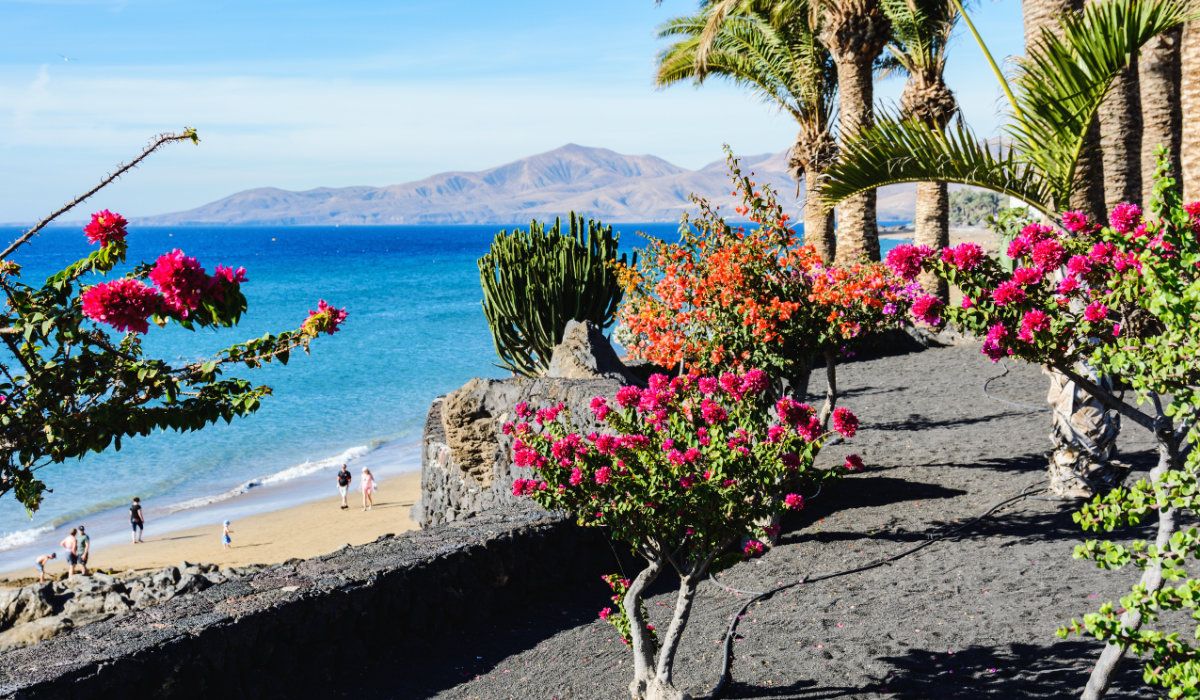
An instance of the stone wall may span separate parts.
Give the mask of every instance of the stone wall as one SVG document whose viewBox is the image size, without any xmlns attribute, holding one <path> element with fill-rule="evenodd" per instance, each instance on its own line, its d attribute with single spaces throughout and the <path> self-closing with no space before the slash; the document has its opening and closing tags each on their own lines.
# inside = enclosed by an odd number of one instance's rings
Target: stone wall
<svg viewBox="0 0 1200 700">
<path fill-rule="evenodd" d="M 512 466 L 510 457 L 511 439 L 502 432 L 503 424 L 514 419 L 513 407 L 522 400 L 536 407 L 553 405 L 561 402 L 567 405 L 577 425 L 596 426 L 589 407 L 590 400 L 597 395 L 614 395 L 622 383 L 616 379 L 513 378 L 504 380 L 473 379 L 461 388 L 433 402 L 428 413 L 423 438 L 421 497 L 413 512 L 414 520 L 422 526 L 450 522 L 519 500 L 510 493 L 513 478 L 532 476 Z"/>
<path fill-rule="evenodd" d="M 421 674 L 412 661 L 424 648 L 453 633 L 487 645 L 487 624 L 507 610 L 520 610 L 548 596 L 600 587 L 598 576 L 614 569 L 613 555 L 595 530 L 582 529 L 527 506 L 500 508 L 478 517 L 380 540 L 313 559 L 286 563 L 116 618 L 81 627 L 35 646 L 0 653 L 0 696 L 19 698 L 333 697 L 369 682 L 405 695 L 406 678 Z"/>
</svg>

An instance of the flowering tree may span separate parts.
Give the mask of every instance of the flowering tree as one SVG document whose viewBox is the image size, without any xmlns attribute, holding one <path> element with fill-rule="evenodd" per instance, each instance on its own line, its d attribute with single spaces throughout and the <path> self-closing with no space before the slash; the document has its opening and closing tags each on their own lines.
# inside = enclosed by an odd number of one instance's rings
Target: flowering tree
<svg viewBox="0 0 1200 700">
<path fill-rule="evenodd" d="M 633 580 L 607 576 L 617 607 L 601 610 L 601 617 L 614 625 L 632 649 L 635 669 L 630 689 L 632 698 L 684 698 L 673 682 L 675 656 L 699 583 L 719 556 L 740 541 L 745 557 L 763 552 L 762 537 L 774 534 L 760 524 L 782 511 L 803 508 L 804 498 L 792 488 L 809 485 L 838 472 L 813 470 L 813 462 L 827 436 L 814 409 L 785 396 L 771 405 L 768 374 L 756 368 L 741 374 L 652 376 L 646 389 L 626 385 L 612 398 L 596 397 L 591 411 L 613 431 L 582 436 L 570 423 L 562 405 L 536 410 L 522 403 L 516 407 L 519 422 L 507 424 L 503 430 L 514 436 L 513 459 L 518 467 L 529 470 L 530 478 L 517 478 L 512 493 L 530 497 L 544 507 L 574 513 L 580 525 L 608 527 L 611 538 L 628 543 L 648 564 Z M 668 565 L 680 575 L 680 586 L 671 622 L 661 638 L 647 619 L 642 595 Z M 839 407 L 832 415 L 834 429 L 846 437 L 854 436 L 859 422 L 849 410 Z M 860 458 L 847 458 L 847 469 L 861 468 Z"/>
<path fill-rule="evenodd" d="M 256 411 L 271 387 L 255 386 L 245 379 L 222 376 L 225 368 L 235 364 L 254 368 L 271 361 L 286 363 L 292 350 L 307 350 L 315 336 L 337 332 L 347 313 L 322 301 L 296 329 L 235 344 L 207 359 L 178 366 L 144 354 L 140 338 L 151 326 L 173 323 L 189 329 L 235 326 L 247 305 L 241 287 L 247 281 L 245 269 L 216 265 L 210 274 L 199 262 L 178 249 L 165 253 L 151 264 L 139 264 L 116 278 L 100 281 L 126 260 L 127 220 L 107 209 L 93 214 L 83 233 L 96 248 L 37 287 L 22 283 L 20 266 L 7 258 L 41 229 L 169 142 L 197 139 L 194 130 L 160 136 L 137 158 L 119 169 L 93 189 L 30 229 L 0 254 L 0 286 L 7 303 L 0 312 L 0 339 L 7 351 L 0 362 L 0 495 L 11 493 L 29 510 L 37 510 L 47 486 L 37 475 L 45 466 L 121 445 L 122 438 L 159 430 L 197 430 L 222 419 L 226 421 Z"/>
<path fill-rule="evenodd" d="M 1058 226 L 1028 224 L 1007 249 L 1015 264 L 1010 272 L 969 243 L 937 252 L 910 245 L 892 252 L 887 263 L 904 275 L 930 269 L 964 291 L 962 305 L 940 311 L 952 323 L 984 338 L 982 351 L 994 360 L 1011 356 L 1042 364 L 1064 374 L 1108 408 L 1155 434 L 1160 459 L 1147 478 L 1095 498 L 1074 516 L 1085 530 L 1108 532 L 1157 515 L 1158 527 L 1154 543 L 1138 540 L 1127 546 L 1110 541 L 1089 541 L 1076 549 L 1076 557 L 1092 559 L 1102 568 L 1119 568 L 1131 563 L 1143 569 L 1142 577 L 1118 607 L 1111 603 L 1060 632 L 1087 632 L 1108 643 L 1089 680 L 1084 698 L 1098 698 L 1104 693 L 1116 664 L 1127 649 L 1149 656 L 1145 678 L 1170 690 L 1172 697 L 1195 697 L 1200 684 L 1199 651 L 1173 634 L 1141 628 L 1167 610 L 1196 610 L 1200 583 L 1188 577 L 1184 561 L 1200 554 L 1200 532 L 1177 527 L 1181 511 L 1199 511 L 1196 415 L 1200 407 L 1200 331 L 1196 330 L 1200 315 L 1200 204 L 1182 206 L 1172 180 L 1159 180 L 1150 217 L 1132 203 L 1113 207 L 1108 228 L 1096 225 L 1080 212 L 1065 212 Z M 1109 387 L 1074 371 L 1080 359 L 1135 390 L 1148 411 L 1127 404 Z"/>
<path fill-rule="evenodd" d="M 836 401 L 836 360 L 848 344 L 869 333 L 899 325 L 918 285 L 899 280 L 878 262 L 838 266 L 824 263 L 813 247 L 800 244 L 771 188 L 757 186 L 730 155 L 728 159 L 735 193 L 743 201 L 735 212 L 756 225 L 752 230 L 728 224 L 705 199 L 694 198 L 701 212 L 695 219 L 684 218 L 678 243 L 652 239 L 638 266 L 621 268 L 626 297 L 618 315 L 631 341 L 627 346 L 633 355 L 663 366 L 710 374 L 753 367 L 765 369 L 780 381 L 776 391 L 786 389 L 801 397 L 806 393 L 813 357 L 824 355 L 830 382 L 822 419 L 827 419 Z"/>
</svg>

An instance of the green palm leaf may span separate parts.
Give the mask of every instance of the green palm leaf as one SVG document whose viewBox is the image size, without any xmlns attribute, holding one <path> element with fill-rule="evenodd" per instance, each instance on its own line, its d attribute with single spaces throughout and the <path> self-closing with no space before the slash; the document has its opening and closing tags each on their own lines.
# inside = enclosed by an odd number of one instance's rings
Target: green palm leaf
<svg viewBox="0 0 1200 700">
<path fill-rule="evenodd" d="M 1050 185 L 1033 165 L 1020 160 L 1010 147 L 995 154 L 982 143 L 970 129 L 960 122 L 943 131 L 917 120 L 902 120 L 889 116 L 843 145 L 842 156 L 825 174 L 826 180 L 821 192 L 829 207 L 856 194 L 889 184 L 916 182 L 948 182 L 977 186 L 1019 199 L 1048 214 L 1053 212 L 1045 204 L 1052 199 Z"/>
<path fill-rule="evenodd" d="M 1018 150 L 1052 182 L 1057 206 L 1065 206 L 1074 183 L 1075 171 L 1088 129 L 1113 82 L 1145 43 L 1155 36 L 1185 23 L 1193 15 L 1191 3 L 1178 0 L 1102 0 L 1088 4 L 1082 13 L 1069 15 L 1062 20 L 1062 36 L 1045 30 L 1021 63 L 1015 81 L 1016 90 L 1015 119 L 1007 130 Z"/>
<path fill-rule="evenodd" d="M 830 207 L 850 196 L 883 185 L 904 182 L 941 181 L 968 184 L 1016 197 L 1050 216 L 1068 205 L 1075 182 L 1076 166 L 1088 129 L 1114 80 L 1146 41 L 1193 18 L 1192 3 L 1179 0 L 1098 0 L 1080 13 L 1064 18 L 1062 37 L 1046 31 L 1021 63 L 1012 104 L 1014 122 L 1007 128 L 1013 146 L 994 156 L 962 123 L 944 133 L 920 124 L 886 117 L 841 146 L 842 157 L 827 172 L 822 196 Z"/>
</svg>

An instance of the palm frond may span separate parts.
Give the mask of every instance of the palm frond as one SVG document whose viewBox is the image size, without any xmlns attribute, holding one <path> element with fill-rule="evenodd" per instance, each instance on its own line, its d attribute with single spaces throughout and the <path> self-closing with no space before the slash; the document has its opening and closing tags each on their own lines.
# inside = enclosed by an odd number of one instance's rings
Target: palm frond
<svg viewBox="0 0 1200 700">
<path fill-rule="evenodd" d="M 1000 148 L 995 154 L 961 121 L 944 131 L 915 120 L 901 120 L 888 115 L 841 146 L 840 158 L 825 173 L 821 193 L 825 204 L 831 207 L 851 196 L 889 184 L 924 182 L 943 182 L 973 185 L 1022 200 L 1031 206 L 1050 215 L 1053 210 L 1054 201 L 1051 187 L 1032 164 L 1022 162 L 1011 148 Z"/>
<path fill-rule="evenodd" d="M 1021 63 L 1016 77 L 1015 120 L 1007 129 L 1022 156 L 1034 164 L 1054 189 L 1055 205 L 1065 206 L 1074 183 L 1076 166 L 1089 128 L 1114 80 L 1147 41 L 1194 18 L 1192 3 L 1179 0 L 1101 0 L 1090 3 L 1082 12 L 1062 18 L 1060 35 L 1045 29 Z"/>
</svg>

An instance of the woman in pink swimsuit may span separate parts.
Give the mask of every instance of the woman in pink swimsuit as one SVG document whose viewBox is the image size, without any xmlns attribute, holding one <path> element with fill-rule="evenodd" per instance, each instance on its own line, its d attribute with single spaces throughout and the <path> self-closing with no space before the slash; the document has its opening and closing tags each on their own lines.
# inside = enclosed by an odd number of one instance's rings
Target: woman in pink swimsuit
<svg viewBox="0 0 1200 700">
<path fill-rule="evenodd" d="M 361 485 L 363 505 L 363 511 L 370 510 L 373 506 L 373 494 L 377 488 L 375 480 L 372 474 L 368 468 L 362 467 Z"/>
</svg>

